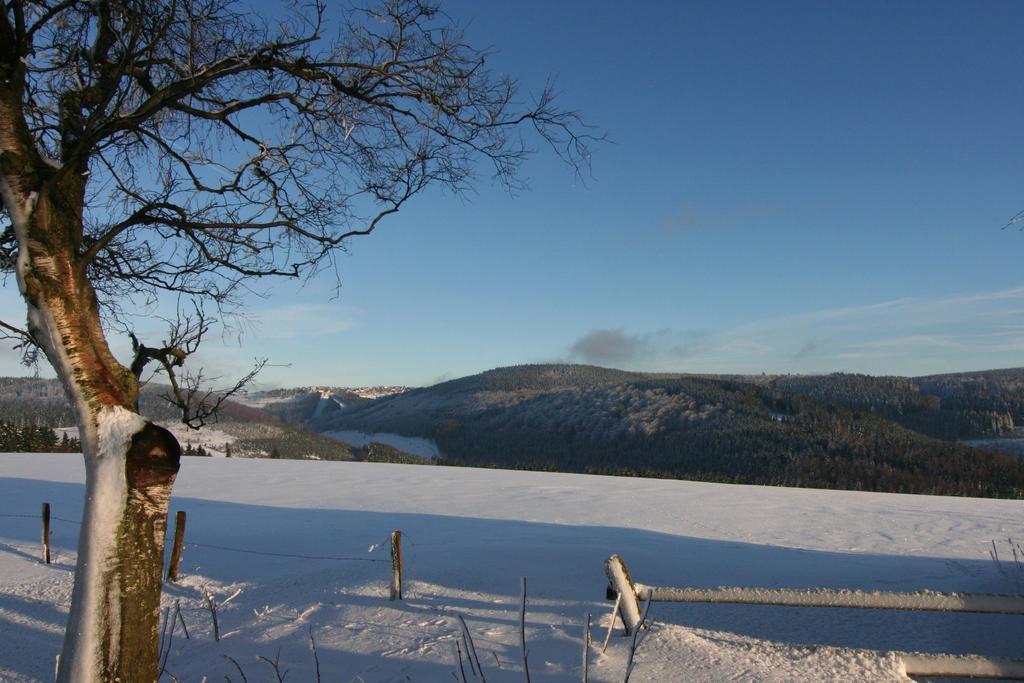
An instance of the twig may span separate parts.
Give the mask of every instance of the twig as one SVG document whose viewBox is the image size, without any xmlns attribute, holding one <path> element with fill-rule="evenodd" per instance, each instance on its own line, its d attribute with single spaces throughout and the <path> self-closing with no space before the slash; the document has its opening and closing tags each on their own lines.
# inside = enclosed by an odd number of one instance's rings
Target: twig
<svg viewBox="0 0 1024 683">
<path fill-rule="evenodd" d="M 466 659 L 470 662 L 471 672 L 475 680 L 479 680 L 477 669 L 470 654 L 470 648 L 465 633 L 461 633 L 461 638 L 463 649 L 466 653 Z"/>
<path fill-rule="evenodd" d="M 183 628 L 184 634 L 187 640 L 190 640 L 190 636 L 180 608 L 180 600 L 176 600 L 175 605 L 175 611 L 177 619 L 179 620 Z"/>
<path fill-rule="evenodd" d="M 453 642 L 454 642 L 458 664 L 459 665 L 460 683 L 468 683 L 466 677 L 464 669 L 463 660 L 461 650 L 457 637 Z"/>
<path fill-rule="evenodd" d="M 177 620 L 171 614 L 170 607 L 165 609 L 164 618 L 164 631 L 166 631 L 168 620 L 170 623 L 170 630 L 165 644 L 161 637 L 161 641 L 159 651 L 162 655 L 160 669 L 157 677 L 158 681 L 160 677 L 165 671 L 172 643 Z"/>
<path fill-rule="evenodd" d="M 160 631 L 160 637 L 158 645 L 158 661 L 160 661 L 164 648 L 167 630 L 169 626 L 169 622 L 168 618 L 169 614 L 169 607 L 163 609 L 163 616 L 162 625 Z"/>
<path fill-rule="evenodd" d="M 235 667 L 242 679 L 243 683 L 248 683 L 244 672 L 241 667 L 235 659 L 227 655 L 223 655 L 223 657 L 232 663 Z M 227 678 L 227 676 L 224 677 Z"/>
<path fill-rule="evenodd" d="M 640 631 L 645 627 L 647 616 L 651 603 L 651 596 L 649 593 L 640 622 L 633 631 L 633 635 L 627 662 L 627 666 L 624 679 L 624 683 L 628 683 L 630 676 L 635 664 L 634 659 L 635 653 L 639 645 L 638 638 Z"/>
<path fill-rule="evenodd" d="M 211 614 L 214 631 L 215 641 L 219 642 L 220 638 L 216 604 L 209 590 L 204 588 L 204 591 L 208 608 Z"/>
<path fill-rule="evenodd" d="M 616 599 L 611 615 L 606 636 L 601 651 L 603 655 L 606 651 L 614 626 L 614 622 L 619 610 L 621 598 L 621 593 L 618 593 Z"/>
<path fill-rule="evenodd" d="M 320 672 L 320 666 L 317 649 L 313 634 L 312 625 L 309 625 L 309 637 L 315 665 L 315 679 L 316 683 L 320 683 L 321 679 Z"/>
<path fill-rule="evenodd" d="M 999 558 L 998 551 L 994 538 L 991 541 L 992 548 L 989 552 L 990 556 L 996 567 L 999 572 L 1005 576 L 1006 573 Z"/>
<path fill-rule="evenodd" d="M 274 660 L 271 660 L 259 654 L 257 658 L 268 664 L 273 670 L 277 679 L 277 683 L 284 683 L 284 680 L 287 675 L 287 669 L 282 673 L 279 666 L 280 652 L 280 647 L 277 652 Z"/>
<path fill-rule="evenodd" d="M 486 683 L 486 679 L 483 673 L 475 648 L 475 644 L 470 633 L 467 625 L 464 619 L 461 615 L 456 615 L 461 626 L 463 637 L 466 643 L 467 649 L 467 655 L 469 659 L 475 675 L 480 681 L 480 683 Z"/>
<path fill-rule="evenodd" d="M 219 606 L 223 606 L 227 604 L 235 598 L 241 594 L 242 590 L 243 589 L 239 588 L 230 596 L 222 601 Z"/>
<path fill-rule="evenodd" d="M 527 599 L 527 582 L 526 577 L 522 577 L 521 584 L 521 645 L 524 673 L 527 683 L 531 683 L 531 680 L 528 665 L 528 651 L 526 643 L 525 626 L 525 622 Z"/>
</svg>

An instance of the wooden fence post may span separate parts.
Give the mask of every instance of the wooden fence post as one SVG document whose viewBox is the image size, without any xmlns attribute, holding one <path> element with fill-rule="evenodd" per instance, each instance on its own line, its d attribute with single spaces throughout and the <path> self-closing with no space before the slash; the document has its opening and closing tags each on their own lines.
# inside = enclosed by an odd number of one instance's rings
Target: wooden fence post
<svg viewBox="0 0 1024 683">
<path fill-rule="evenodd" d="M 589 653 L 591 645 L 591 630 L 592 616 L 589 612 L 587 615 L 583 639 L 583 650 L 582 673 L 582 683 L 589 683 Z"/>
<path fill-rule="evenodd" d="M 391 547 L 392 575 L 389 600 L 402 600 L 402 574 L 401 531 L 396 530 L 391 533 Z"/>
<path fill-rule="evenodd" d="M 526 683 L 531 683 L 531 679 L 528 666 L 528 653 L 525 630 L 527 599 L 527 580 L 525 576 L 521 578 L 521 600 L 520 623 L 521 649 L 524 672 Z"/>
<path fill-rule="evenodd" d="M 640 607 L 639 600 L 634 583 L 624 562 L 620 556 L 614 554 L 605 563 L 606 574 L 612 586 L 618 593 L 621 599 L 619 608 L 626 635 L 630 634 L 641 624 Z"/>
<path fill-rule="evenodd" d="M 50 537 L 50 503 L 42 503 L 42 531 L 41 535 L 42 551 L 43 560 L 45 564 L 51 564 Z"/>
<path fill-rule="evenodd" d="M 181 559 L 186 522 L 186 511 L 177 511 L 175 521 L 175 528 L 172 552 L 168 569 L 167 579 L 172 582 L 176 582 L 178 578 L 178 572 Z"/>
</svg>

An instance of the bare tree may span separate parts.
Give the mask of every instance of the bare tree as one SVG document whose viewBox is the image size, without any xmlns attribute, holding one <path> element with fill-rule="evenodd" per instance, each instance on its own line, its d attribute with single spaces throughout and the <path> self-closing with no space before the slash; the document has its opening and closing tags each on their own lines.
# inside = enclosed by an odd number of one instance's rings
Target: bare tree
<svg viewBox="0 0 1024 683">
<path fill-rule="evenodd" d="M 38 349 L 52 365 L 76 408 L 87 475 L 86 500 L 72 603 L 58 680 L 152 680 L 156 677 L 158 606 L 167 503 L 179 464 L 180 447 L 170 433 L 137 415 L 139 376 L 151 361 L 172 380 L 209 327 L 201 314 L 154 348 L 134 339 L 135 357 L 122 364 L 109 349 L 108 333 L 130 305 L 152 303 L 167 292 L 224 307 L 236 303 L 254 277 L 306 277 L 334 269 L 334 256 L 353 237 L 369 234 L 428 185 L 459 191 L 470 187 L 481 161 L 502 182 L 515 186 L 518 168 L 529 151 L 523 135 L 534 133 L 577 169 L 586 162 L 588 137 L 576 114 L 555 108 L 549 86 L 530 99 L 519 95 L 516 82 L 489 72 L 485 54 L 467 45 L 453 22 L 428 1 L 384 0 L 378 7 L 328 15 L 324 0 L 294 4 L 283 19 L 267 19 L 236 0 L 0 0 L 0 266 L 13 273 L 27 306 L 27 326 L 2 322 L 0 336 L 12 338 L 30 354 Z M 183 382 L 173 400 L 186 408 L 193 404 L 199 385 Z"/>
</svg>

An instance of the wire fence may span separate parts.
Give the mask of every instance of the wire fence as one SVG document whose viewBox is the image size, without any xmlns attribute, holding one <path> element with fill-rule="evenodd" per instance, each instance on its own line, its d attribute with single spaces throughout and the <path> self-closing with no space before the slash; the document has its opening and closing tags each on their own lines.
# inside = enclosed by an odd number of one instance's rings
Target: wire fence
<svg viewBox="0 0 1024 683">
<path fill-rule="evenodd" d="M 39 519 L 40 517 L 39 513 L 33 514 L 16 514 L 0 513 L 0 517 L 17 518 L 24 518 Z M 68 519 L 51 515 L 50 519 L 69 523 L 77 525 L 81 525 L 81 521 Z"/>
<path fill-rule="evenodd" d="M 311 555 L 295 554 L 261 551 L 236 548 L 218 545 L 193 542 L 185 542 L 184 547 L 199 547 L 241 553 L 274 557 L 314 560 L 352 561 L 373 562 L 386 562 L 390 563 L 390 560 L 375 558 L 347 557 L 341 556 Z"/>
<path fill-rule="evenodd" d="M 296 553 L 287 553 L 257 550 L 189 541 L 184 543 L 184 548 L 204 548 L 244 554 L 283 558 L 326 561 L 364 562 L 381 563 L 390 563 L 391 559 L 329 555 L 311 555 Z M 0 513 L 0 518 L 40 519 L 40 514 Z M 80 521 L 51 515 L 50 519 L 81 526 Z M 370 548 L 377 548 L 376 544 Z"/>
</svg>

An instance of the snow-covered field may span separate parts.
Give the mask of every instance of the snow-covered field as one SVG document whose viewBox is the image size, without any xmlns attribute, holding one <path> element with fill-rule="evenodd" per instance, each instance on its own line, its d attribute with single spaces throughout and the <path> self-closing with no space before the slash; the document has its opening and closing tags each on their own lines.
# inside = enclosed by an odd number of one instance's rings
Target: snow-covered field
<svg viewBox="0 0 1024 683">
<path fill-rule="evenodd" d="M 488 682 L 523 681 L 518 628 L 520 577 L 528 577 L 527 637 L 533 681 L 579 681 L 585 614 L 594 614 L 596 648 L 591 654 L 591 681 L 622 681 L 629 641 L 615 633 L 605 655 L 599 654 L 611 605 L 605 598 L 604 560 L 615 552 L 625 557 L 636 580 L 650 585 L 712 587 L 721 585 L 1000 592 L 1016 591 L 1015 571 L 1000 572 L 989 558 L 990 541 L 1023 536 L 1024 506 L 1021 502 L 771 488 L 561 474 L 340 462 L 187 458 L 177 482 L 172 508 L 189 512 L 181 582 L 166 587 L 165 606 L 179 602 L 191 639 L 176 628 L 165 670 L 182 681 L 241 681 L 232 657 L 252 682 L 276 680 L 267 660 L 277 657 L 290 682 L 317 680 L 308 634 L 314 634 L 323 681 L 450 681 L 457 668 L 454 645 L 460 614 L 467 620 Z M 731 605 L 653 604 L 654 626 L 639 646 L 632 681 L 906 681 L 893 650 L 1022 656 L 1024 617 Z M 0 454 L 0 680 L 51 681 L 70 594 L 77 525 L 83 492 L 81 456 Z M 395 528 L 405 533 L 406 600 L 388 602 L 388 551 L 366 552 Z M 53 505 L 55 562 L 47 567 L 38 563 L 38 510 L 44 500 Z M 218 597 L 221 640 L 215 643 L 203 589 Z"/>
</svg>

